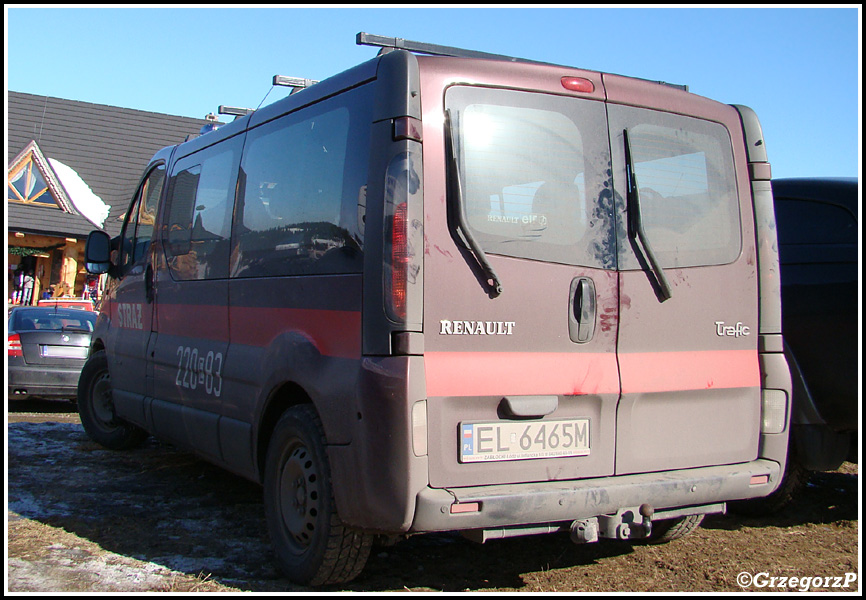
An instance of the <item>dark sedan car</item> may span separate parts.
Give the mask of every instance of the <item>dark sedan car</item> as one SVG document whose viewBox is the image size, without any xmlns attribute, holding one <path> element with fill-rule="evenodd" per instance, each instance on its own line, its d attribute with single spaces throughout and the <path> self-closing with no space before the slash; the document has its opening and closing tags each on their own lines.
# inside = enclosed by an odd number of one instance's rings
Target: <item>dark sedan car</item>
<svg viewBox="0 0 866 600">
<path fill-rule="evenodd" d="M 79 375 L 87 357 L 97 313 L 56 307 L 17 307 L 12 309 L 9 318 L 7 347 L 8 357 L 8 394 L 10 400 L 34 397 L 54 399 L 75 399 Z"/>
</svg>

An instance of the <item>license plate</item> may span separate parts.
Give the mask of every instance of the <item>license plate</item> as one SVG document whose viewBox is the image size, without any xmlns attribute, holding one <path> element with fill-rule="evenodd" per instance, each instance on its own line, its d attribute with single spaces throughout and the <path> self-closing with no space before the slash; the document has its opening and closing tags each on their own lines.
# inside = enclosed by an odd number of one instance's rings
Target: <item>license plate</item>
<svg viewBox="0 0 866 600">
<path fill-rule="evenodd" d="M 520 460 L 561 457 L 585 456 L 590 454 L 590 419 L 568 419 L 559 420 L 524 422 L 507 421 L 472 423 L 460 423 L 459 429 L 460 463 L 477 462 Z"/>
<path fill-rule="evenodd" d="M 82 359 L 87 359 L 88 349 L 87 347 L 71 346 L 57 346 L 43 345 L 41 348 L 41 353 L 44 358 L 59 358 Z"/>
</svg>

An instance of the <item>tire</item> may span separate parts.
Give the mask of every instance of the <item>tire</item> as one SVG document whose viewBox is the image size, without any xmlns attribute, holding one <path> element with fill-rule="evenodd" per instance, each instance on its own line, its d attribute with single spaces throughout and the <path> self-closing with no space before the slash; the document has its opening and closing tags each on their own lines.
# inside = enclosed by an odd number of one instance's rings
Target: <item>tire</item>
<svg viewBox="0 0 866 600">
<path fill-rule="evenodd" d="M 138 427 L 117 418 L 112 399 L 112 391 L 106 353 L 102 350 L 93 354 L 84 365 L 79 379 L 77 405 L 82 425 L 89 437 L 104 447 L 115 450 L 125 450 L 139 446 L 148 438 L 148 433 Z"/>
<path fill-rule="evenodd" d="M 704 517 L 703 513 L 672 519 L 653 522 L 652 530 L 650 536 L 642 542 L 652 544 L 660 544 L 669 542 L 683 537 L 691 533 L 699 527 Z"/>
<path fill-rule="evenodd" d="M 305 585 L 316 586 L 348 582 L 358 576 L 366 564 L 374 536 L 350 529 L 341 522 L 336 510 L 322 424 L 314 409 L 307 404 L 289 408 L 278 421 L 268 447 L 264 477 L 264 503 L 267 522 L 279 567 L 293 582 Z"/>
</svg>

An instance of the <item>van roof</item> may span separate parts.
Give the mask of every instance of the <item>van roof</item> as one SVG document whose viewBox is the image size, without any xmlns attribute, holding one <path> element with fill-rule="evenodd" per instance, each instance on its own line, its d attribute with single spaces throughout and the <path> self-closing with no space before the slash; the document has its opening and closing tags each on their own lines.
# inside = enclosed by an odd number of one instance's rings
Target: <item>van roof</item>
<svg viewBox="0 0 866 600">
<path fill-rule="evenodd" d="M 573 69 L 577 67 L 453 47 L 408 40 L 401 38 L 381 36 L 359 32 L 356 36 L 356 44 L 380 47 L 380 52 L 376 57 L 300 90 L 273 103 L 240 116 L 233 121 L 205 134 L 190 139 L 173 147 L 183 148 L 180 154 L 185 155 L 211 145 L 263 123 L 326 97 L 343 89 L 375 79 L 379 61 L 384 54 L 400 51 L 444 57 L 488 60 Z M 624 76 L 633 80 L 656 84 L 688 92 L 688 86 L 661 81 Z"/>
</svg>

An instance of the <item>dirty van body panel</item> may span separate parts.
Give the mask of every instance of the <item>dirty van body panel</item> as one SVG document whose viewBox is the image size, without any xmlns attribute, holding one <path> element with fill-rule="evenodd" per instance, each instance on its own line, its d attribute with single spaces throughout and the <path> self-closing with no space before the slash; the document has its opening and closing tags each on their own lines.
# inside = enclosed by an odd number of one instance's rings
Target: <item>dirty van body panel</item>
<svg viewBox="0 0 866 600">
<path fill-rule="evenodd" d="M 362 280 L 359 274 L 325 277 L 232 280 L 230 315 L 232 345 L 227 363 L 227 398 L 236 400 L 222 409 L 228 414 L 247 423 L 258 423 L 273 393 L 289 382 L 304 392 L 320 409 L 322 421 L 330 443 L 345 444 L 352 440 L 352 425 L 357 419 L 355 396 L 359 376 L 361 319 L 360 298 Z"/>
<path fill-rule="evenodd" d="M 192 448 L 213 462 L 232 465 L 237 472 L 239 460 L 222 455 L 220 423 L 224 410 L 223 401 L 225 365 L 229 343 L 228 272 L 230 221 L 240 158 L 244 137 L 242 132 L 226 138 L 227 131 L 218 131 L 210 140 L 205 135 L 180 150 L 172 165 L 166 196 L 166 206 L 160 221 L 160 240 L 156 248 L 158 257 L 156 317 L 152 350 L 154 397 L 145 407 L 149 430 L 182 446 Z M 217 144 L 204 145 L 203 141 L 217 141 Z"/>
<path fill-rule="evenodd" d="M 356 399 L 361 357 L 362 274 L 367 248 L 361 205 L 368 179 L 374 83 L 362 82 L 353 87 L 305 106 L 304 110 L 272 114 L 270 120 L 254 125 L 247 131 L 238 187 L 232 236 L 229 289 L 230 346 L 227 361 L 227 385 L 237 404 L 231 409 L 238 420 L 251 425 L 251 450 L 255 470 L 263 464 L 274 406 L 285 408 L 294 403 L 311 402 L 319 415 L 328 445 L 350 444 L 359 416 Z M 335 495 L 340 504 L 352 483 L 335 479 Z M 358 72 L 367 78 L 370 65 Z"/>
<path fill-rule="evenodd" d="M 171 208 L 162 220 L 166 266 L 160 279 L 159 335 L 155 351 L 156 390 L 150 408 L 151 426 L 158 434 L 193 448 L 211 460 L 252 479 L 258 479 L 262 448 L 260 422 L 272 400 L 313 403 L 320 414 L 329 443 L 349 443 L 356 412 L 354 399 L 360 355 L 360 310 L 363 231 L 359 229 L 358 196 L 365 181 L 370 119 L 363 86 L 307 105 L 303 111 L 271 112 L 269 120 L 253 123 L 243 134 L 194 151 L 175 162 L 170 190 Z"/>
<path fill-rule="evenodd" d="M 172 156 L 173 148 L 166 148 L 157 153 L 149 164 L 127 211 L 127 217 L 119 239 L 113 282 L 106 294 L 109 299 L 101 310 L 108 315 L 107 326 L 103 340 L 112 358 L 108 365 L 114 382 L 115 409 L 119 415 L 140 423 L 142 402 L 152 393 L 152 367 L 147 358 L 152 336 L 155 306 L 153 293 L 155 273 L 153 262 L 152 236 L 165 185 L 167 163 Z M 93 339 L 102 338 L 98 328 Z"/>
<path fill-rule="evenodd" d="M 417 447 L 413 439 L 414 430 L 413 419 L 425 407 L 424 362 L 422 356 L 396 356 L 386 357 L 368 356 L 360 361 L 356 384 L 358 414 L 352 416 L 356 424 L 351 443 L 329 446 L 333 480 L 345 482 L 345 490 L 335 498 L 343 522 L 366 530 L 387 533 L 410 531 L 416 510 L 416 497 L 428 484 L 428 459 L 422 448 Z"/>
<path fill-rule="evenodd" d="M 758 281 L 753 214 L 742 129 L 736 109 L 651 83 L 613 78 L 610 91 L 594 73 L 553 71 L 534 79 L 516 65 L 508 65 L 513 80 L 474 64 L 472 77 L 448 70 L 456 63 L 421 58 L 425 133 L 425 280 L 448 281 L 448 286 L 425 286 L 424 339 L 431 488 L 519 484 L 748 463 L 760 455 L 761 367 L 758 358 Z M 582 130 L 584 173 L 571 180 L 585 195 L 597 253 L 574 259 L 560 253 L 551 260 L 530 245 L 496 246 L 495 234 L 488 237 L 486 257 L 502 281 L 503 293 L 491 299 L 474 269 L 473 255 L 443 222 L 449 215 L 448 144 L 437 136 L 445 112 L 454 122 L 474 111 L 489 131 L 506 124 L 511 107 L 569 115 L 569 100 L 585 115 L 592 114 L 601 131 Z M 499 160 L 457 137 L 465 205 L 491 203 L 487 222 L 507 224 L 538 216 L 532 207 L 508 211 L 503 195 L 516 205 L 529 196 L 540 205 L 545 178 L 537 172 L 521 183 L 515 164 L 509 189 L 491 189 L 466 166 L 467 154 Z M 629 235 L 626 163 L 622 129 L 633 128 L 639 162 L 635 171 L 660 189 L 654 214 L 649 190 L 644 192 L 650 233 L 654 236 L 673 297 L 661 301 L 656 277 L 642 250 Z M 508 453 L 509 445 L 540 433 L 540 424 L 575 423 L 587 423 L 589 443 L 581 455 L 532 458 Z M 567 325 L 575 297 L 564 290 L 582 278 L 593 282 L 597 327 L 588 343 L 576 344 Z M 689 240 L 688 231 L 671 241 L 659 239 L 659 207 L 673 209 L 673 226 L 699 231 L 694 255 L 678 256 L 680 239 Z M 653 171 L 673 167 L 685 171 L 700 166 L 689 187 L 678 188 Z M 593 81 L 592 94 L 570 94 L 556 85 L 565 74 Z M 741 485 L 727 497 L 759 495 L 779 481 L 775 470 L 767 486 Z M 554 407 L 514 416 L 508 407 L 522 404 Z M 465 439 L 493 460 L 478 460 L 460 449 Z M 548 119 L 565 138 L 566 120 Z M 593 135 L 605 138 L 605 149 L 593 149 Z M 481 223 L 475 232 L 482 237 L 492 232 Z M 680 195 L 692 205 L 670 206 Z M 525 148 L 533 143 L 528 133 L 519 141 Z M 593 101 L 605 112 L 591 114 Z"/>
<path fill-rule="evenodd" d="M 605 74 L 620 223 L 620 311 L 618 352 L 622 391 L 617 417 L 617 474 L 745 462 L 757 458 L 760 423 L 761 383 L 758 359 L 758 279 L 753 215 L 742 129 L 736 109 L 659 86 L 642 91 L 647 84 Z M 628 219 L 639 209 L 650 245 L 670 287 L 670 299 L 659 296 L 658 276 L 648 264 L 648 250 L 630 233 Z M 639 197 L 629 200 L 625 130 L 627 134 Z"/>
<path fill-rule="evenodd" d="M 425 281 L 446 283 L 425 285 L 424 318 L 430 484 L 434 488 L 571 479 L 614 474 L 615 412 L 619 389 L 615 350 L 618 286 L 615 270 L 616 254 L 606 126 L 600 76 L 589 72 L 470 61 L 421 58 L 425 138 Z M 454 136 L 467 222 L 487 251 L 487 259 L 501 280 L 502 294 L 492 299 L 474 258 L 449 225 L 454 208 L 449 187 L 455 174 L 447 172 L 449 134 Z M 570 95 L 559 82 L 567 74 L 596 82 L 591 93 Z M 556 448 L 570 455 L 530 459 L 525 454 L 529 435 L 543 454 Z M 447 109 L 454 133 L 442 130 L 443 114 Z M 587 304 L 581 330 L 581 298 Z M 521 126 L 521 115 L 530 115 L 529 121 Z M 566 206 L 566 198 L 573 198 L 575 206 Z"/>
</svg>

